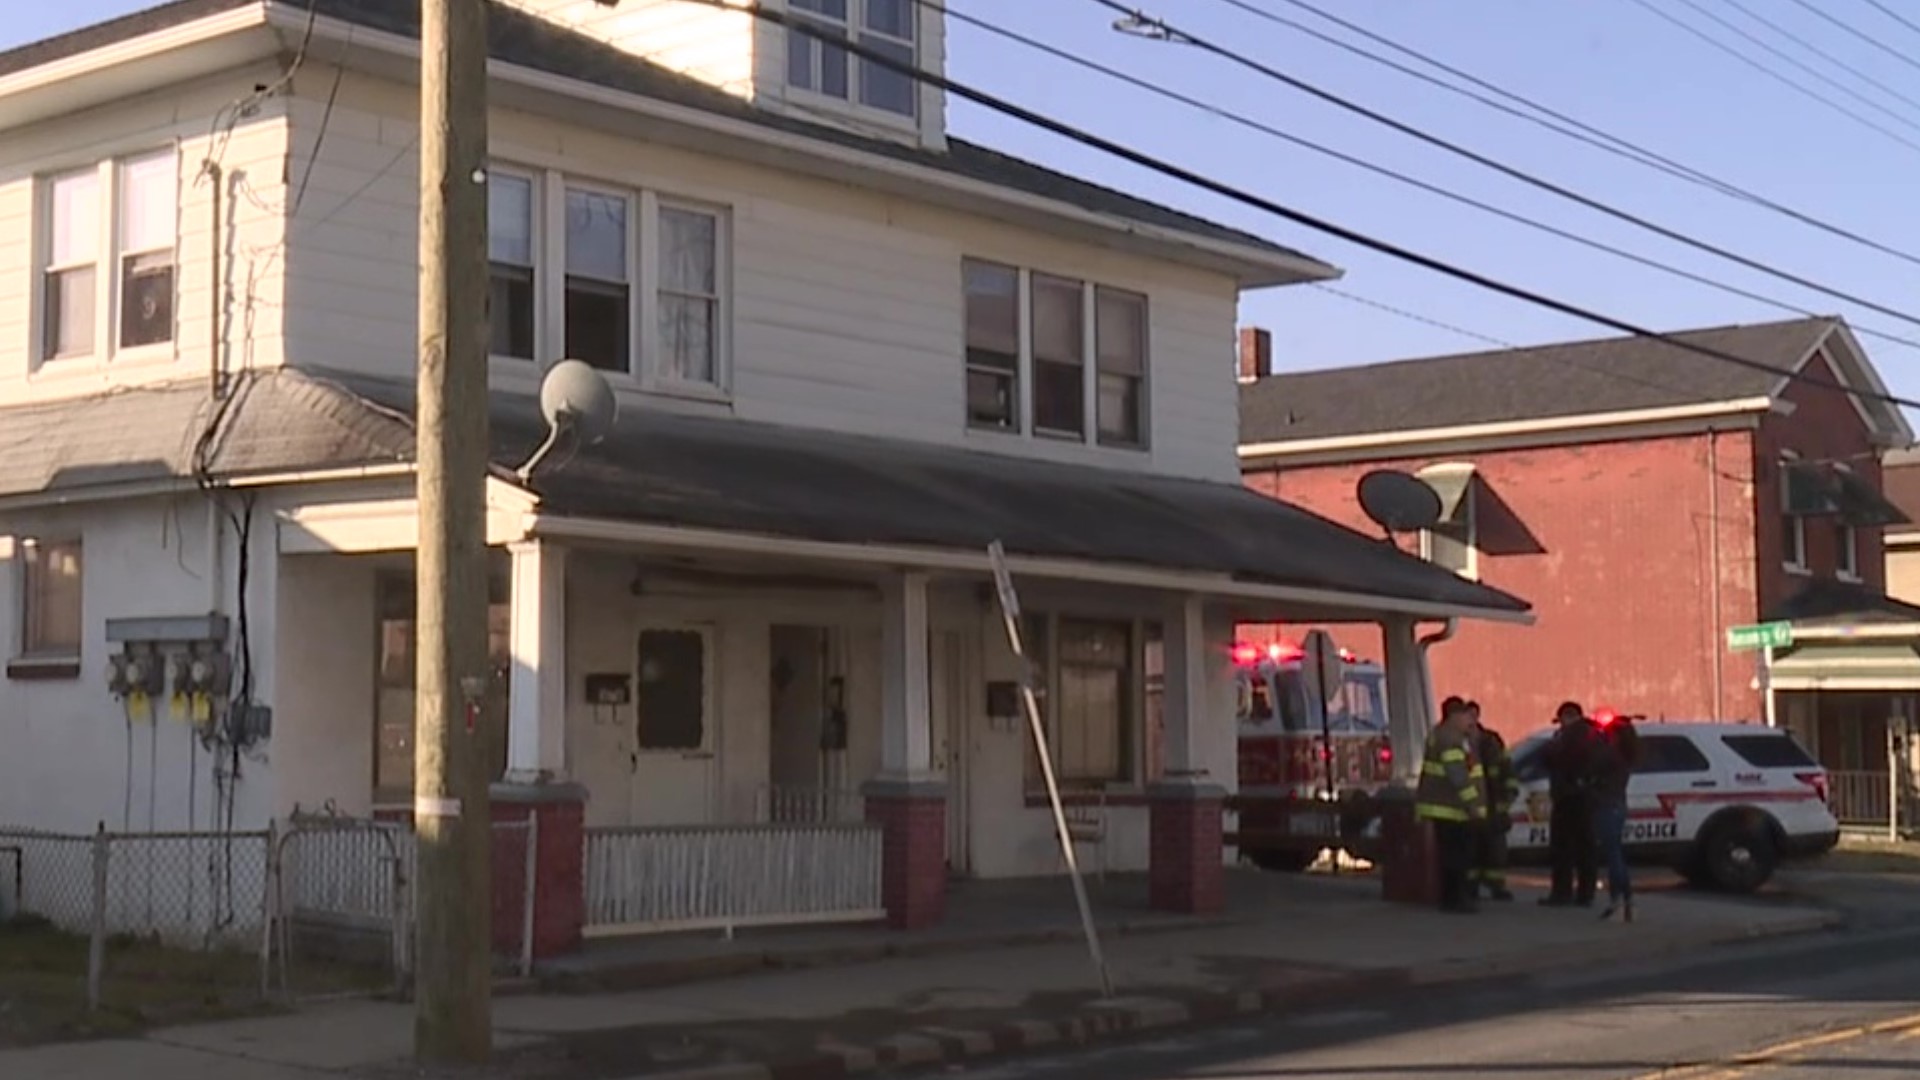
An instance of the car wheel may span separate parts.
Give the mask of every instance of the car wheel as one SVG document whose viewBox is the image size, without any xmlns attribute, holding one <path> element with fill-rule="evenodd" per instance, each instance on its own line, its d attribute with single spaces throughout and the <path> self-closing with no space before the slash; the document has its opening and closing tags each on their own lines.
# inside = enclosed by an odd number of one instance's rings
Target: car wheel
<svg viewBox="0 0 1920 1080">
<path fill-rule="evenodd" d="M 1304 871 L 1316 861 L 1320 853 L 1316 851 L 1303 851 L 1295 849 L 1259 849 L 1246 852 L 1246 858 L 1261 870 L 1282 873 L 1299 873 Z"/>
<path fill-rule="evenodd" d="M 1770 879 L 1777 864 L 1777 857 L 1772 840 L 1765 829 L 1747 823 L 1729 823 L 1717 829 L 1706 838 L 1702 858 L 1706 875 L 1714 887 L 1729 893 L 1743 894 L 1755 892 Z"/>
</svg>

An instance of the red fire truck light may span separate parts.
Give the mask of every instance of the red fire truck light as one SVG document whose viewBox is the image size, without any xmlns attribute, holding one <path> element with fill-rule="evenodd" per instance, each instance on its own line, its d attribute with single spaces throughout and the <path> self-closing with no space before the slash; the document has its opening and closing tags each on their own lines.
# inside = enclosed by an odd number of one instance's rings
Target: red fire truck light
<svg viewBox="0 0 1920 1080">
<path fill-rule="evenodd" d="M 1602 727 L 1610 726 L 1617 721 L 1619 713 L 1610 708 L 1602 708 L 1595 711 L 1593 718 L 1596 724 Z"/>
<path fill-rule="evenodd" d="M 1268 649 L 1269 658 L 1276 662 L 1280 662 L 1303 659 L 1304 655 L 1304 650 L 1298 646 L 1286 643 L 1273 643 Z"/>
<path fill-rule="evenodd" d="M 1379 751 L 1379 759 L 1382 764 L 1391 764 L 1393 757 L 1393 753 L 1390 747 L 1382 746 Z"/>
<path fill-rule="evenodd" d="M 1260 654 L 1257 646 L 1247 643 L 1243 643 L 1235 646 L 1233 650 L 1233 659 L 1236 664 L 1244 666 L 1252 665 L 1258 661 Z"/>
</svg>

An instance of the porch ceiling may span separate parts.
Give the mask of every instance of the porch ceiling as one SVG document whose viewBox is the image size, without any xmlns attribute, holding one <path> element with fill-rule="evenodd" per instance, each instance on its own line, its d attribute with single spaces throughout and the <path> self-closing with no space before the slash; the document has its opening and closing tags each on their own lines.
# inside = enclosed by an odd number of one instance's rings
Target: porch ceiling
<svg viewBox="0 0 1920 1080">
<path fill-rule="evenodd" d="M 1810 642 L 1775 652 L 1771 670 L 1771 679 L 1783 689 L 1832 687 L 1858 689 L 1877 684 L 1889 688 L 1910 688 L 1920 684 L 1920 638 L 1902 640 Z"/>
<path fill-rule="evenodd" d="M 646 410 L 625 413 L 612 435 L 532 480 L 541 515 L 812 544 L 978 553 L 998 539 L 1015 558 L 1098 564 L 1309 592 L 1317 604 L 1385 615 L 1395 610 L 1525 620 L 1529 605 L 1519 598 L 1456 576 L 1378 541 L 1236 484 L 1139 475 L 920 443 Z M 218 417 L 204 457 L 214 475 L 267 470 L 317 469 L 412 459 L 413 384 L 404 382 L 276 370 L 255 376 Z M 142 478 L 187 475 L 206 388 L 199 382 L 0 412 L 37 459 L 12 476 L 0 475 L 0 494 L 30 494 L 123 462 L 143 462 Z M 497 393 L 492 400 L 494 457 L 503 480 L 539 443 L 546 430 L 533 397 Z M 163 404 L 181 424 L 128 423 L 122 414 L 150 416 Z M 128 445 L 143 431 L 150 446 Z"/>
</svg>

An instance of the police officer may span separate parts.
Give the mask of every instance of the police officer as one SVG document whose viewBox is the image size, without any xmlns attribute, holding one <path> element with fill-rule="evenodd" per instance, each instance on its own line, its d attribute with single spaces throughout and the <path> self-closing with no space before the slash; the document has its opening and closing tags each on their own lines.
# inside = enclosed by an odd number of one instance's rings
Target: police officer
<svg viewBox="0 0 1920 1080">
<path fill-rule="evenodd" d="M 1441 705 L 1442 719 L 1429 736 L 1416 795 L 1415 818 L 1433 823 L 1440 861 L 1441 911 L 1467 914 L 1477 910 L 1468 879 L 1474 863 L 1477 836 L 1484 831 L 1488 815 L 1483 768 L 1473 755 L 1471 721 L 1465 700 L 1451 696 Z"/>
<path fill-rule="evenodd" d="M 1552 871 L 1550 895 L 1540 902 L 1546 906 L 1594 905 L 1598 865 L 1594 821 L 1593 791 L 1599 780 L 1599 757 L 1603 749 L 1602 733 L 1577 702 L 1563 702 L 1556 714 L 1557 730 L 1542 753 L 1549 775 L 1551 804 L 1550 843 Z"/>
<path fill-rule="evenodd" d="M 1520 788 L 1507 747 L 1499 734 L 1482 723 L 1481 705 L 1476 701 L 1467 701 L 1466 707 L 1473 736 L 1473 748 L 1484 773 L 1489 812 L 1486 825 L 1479 837 L 1473 874 L 1474 887 L 1497 901 L 1512 901 L 1514 897 L 1507 887 L 1508 835 L 1512 825 L 1511 809 L 1519 795 Z"/>
</svg>

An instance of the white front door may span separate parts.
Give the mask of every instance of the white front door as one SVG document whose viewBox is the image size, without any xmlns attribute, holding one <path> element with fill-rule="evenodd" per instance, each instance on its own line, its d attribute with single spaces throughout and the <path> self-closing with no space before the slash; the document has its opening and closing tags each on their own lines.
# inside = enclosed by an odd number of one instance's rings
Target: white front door
<svg viewBox="0 0 1920 1080">
<path fill-rule="evenodd" d="M 968 634 L 936 631 L 930 634 L 929 659 L 929 685 L 932 769 L 946 784 L 947 860 L 950 872 L 963 875 L 968 869 L 968 817 L 966 745 L 969 737 L 970 693 Z"/>
<path fill-rule="evenodd" d="M 715 819 L 718 740 L 713 635 L 708 627 L 681 625 L 642 628 L 637 641 L 634 730 L 629 741 L 632 757 L 629 823 L 636 826 L 711 824 Z"/>
</svg>

